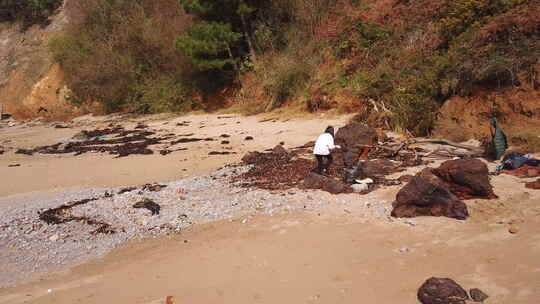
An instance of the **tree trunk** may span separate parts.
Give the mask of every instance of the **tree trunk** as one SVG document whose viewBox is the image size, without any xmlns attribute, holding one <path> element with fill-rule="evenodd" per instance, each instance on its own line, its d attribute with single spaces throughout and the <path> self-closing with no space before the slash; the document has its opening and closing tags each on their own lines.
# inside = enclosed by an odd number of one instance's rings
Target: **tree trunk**
<svg viewBox="0 0 540 304">
<path fill-rule="evenodd" d="M 247 30 L 247 26 L 245 20 L 244 15 L 240 15 L 244 32 L 245 37 L 248 44 L 249 52 L 253 61 L 257 60 L 256 59 L 256 56 L 251 39 L 251 38 Z"/>
</svg>

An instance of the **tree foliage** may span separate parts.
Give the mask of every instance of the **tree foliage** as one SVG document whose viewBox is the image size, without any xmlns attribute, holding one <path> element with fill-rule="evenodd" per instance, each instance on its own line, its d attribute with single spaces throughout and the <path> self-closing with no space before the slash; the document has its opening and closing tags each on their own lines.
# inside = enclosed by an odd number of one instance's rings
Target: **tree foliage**
<svg viewBox="0 0 540 304">
<path fill-rule="evenodd" d="M 0 22 L 21 22 L 23 31 L 27 29 L 34 24 L 47 25 L 49 16 L 53 14 L 56 9 L 62 5 L 63 0 L 0 0 Z"/>
<path fill-rule="evenodd" d="M 241 34 L 234 32 L 229 24 L 213 22 L 202 22 L 193 26 L 185 35 L 181 36 L 176 39 L 176 48 L 191 59 L 196 68 L 202 71 L 216 69 L 223 69 L 227 64 L 234 65 L 236 60 L 232 55 L 231 47 L 241 38 Z"/>
</svg>

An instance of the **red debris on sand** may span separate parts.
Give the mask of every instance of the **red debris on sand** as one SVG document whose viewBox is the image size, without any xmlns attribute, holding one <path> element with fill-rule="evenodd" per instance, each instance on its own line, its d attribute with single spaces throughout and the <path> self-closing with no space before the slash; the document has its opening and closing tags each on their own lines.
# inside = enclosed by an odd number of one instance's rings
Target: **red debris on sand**
<svg viewBox="0 0 540 304">
<path fill-rule="evenodd" d="M 537 181 L 530 182 L 525 184 L 525 187 L 531 189 L 540 190 L 540 179 L 535 180 Z"/>
<path fill-rule="evenodd" d="M 536 177 L 540 176 L 540 167 L 528 166 L 530 165 L 525 165 L 517 169 L 511 170 L 503 170 L 502 173 L 522 178 L 529 178 Z"/>
</svg>

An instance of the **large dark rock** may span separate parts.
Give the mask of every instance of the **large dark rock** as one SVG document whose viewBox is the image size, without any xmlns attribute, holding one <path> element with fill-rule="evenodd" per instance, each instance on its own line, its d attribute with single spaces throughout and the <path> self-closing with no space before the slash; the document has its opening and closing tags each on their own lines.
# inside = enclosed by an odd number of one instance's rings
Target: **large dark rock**
<svg viewBox="0 0 540 304">
<path fill-rule="evenodd" d="M 468 210 L 466 205 L 449 190 L 445 182 L 432 173 L 432 169 L 426 168 L 418 174 L 406 185 L 398 192 L 391 215 L 395 217 L 437 216 L 443 216 L 463 220 L 468 217 Z"/>
<path fill-rule="evenodd" d="M 359 165 L 360 170 L 362 177 L 369 177 L 373 178 L 382 177 L 399 171 L 399 165 L 389 160 L 385 159 L 378 159 L 374 160 L 362 161 Z"/>
<path fill-rule="evenodd" d="M 493 193 L 493 189 L 489 180 L 489 171 L 485 163 L 478 159 L 461 159 L 457 160 L 450 160 L 445 162 L 438 168 L 433 170 L 434 173 L 448 183 L 451 191 L 462 199 L 479 198 L 493 199 L 498 197 Z"/>
<path fill-rule="evenodd" d="M 432 277 L 425 282 L 419 289 L 417 295 L 419 301 L 423 304 L 465 304 L 469 297 L 464 289 L 454 281 L 447 278 L 436 278 Z"/>
<path fill-rule="evenodd" d="M 342 148 L 345 166 L 350 168 L 356 165 L 363 144 L 364 145 L 372 145 L 376 143 L 378 138 L 376 130 L 366 125 L 359 123 L 351 123 L 338 130 L 335 136 L 335 143 L 341 146 Z"/>
<path fill-rule="evenodd" d="M 334 194 L 338 194 L 344 192 L 345 188 L 345 184 L 334 179 L 326 176 L 320 175 L 314 172 L 310 172 L 304 180 L 304 187 L 308 189 L 320 189 L 328 192 Z"/>
</svg>

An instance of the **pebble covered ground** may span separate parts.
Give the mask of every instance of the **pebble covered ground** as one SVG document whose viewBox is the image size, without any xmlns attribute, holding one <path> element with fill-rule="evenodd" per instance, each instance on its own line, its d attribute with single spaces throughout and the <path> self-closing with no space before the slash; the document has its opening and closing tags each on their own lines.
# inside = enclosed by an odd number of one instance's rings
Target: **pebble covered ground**
<svg viewBox="0 0 540 304">
<path fill-rule="evenodd" d="M 7 207 L 0 210 L 0 268 L 3 270 L 0 275 L 0 287 L 11 286 L 29 279 L 34 275 L 64 269 L 104 255 L 123 243 L 134 240 L 165 235 L 182 231 L 192 225 L 222 220 L 233 220 L 248 221 L 250 216 L 257 214 L 274 215 L 298 211 L 329 214 L 330 210 L 354 214 L 355 216 L 381 219 L 386 222 L 407 222 L 407 220 L 397 220 L 390 217 L 391 201 L 378 201 L 369 195 L 348 194 L 334 195 L 321 191 L 295 189 L 284 191 L 271 191 L 238 187 L 229 182 L 230 177 L 246 171 L 248 167 L 226 167 L 209 176 L 196 177 L 165 183 L 166 187 L 154 192 L 137 187 L 137 189 L 119 194 L 121 189 L 88 189 L 83 191 L 63 193 L 41 199 L 1 199 L 0 204 Z M 48 224 L 39 219 L 40 212 L 71 202 L 96 197 L 100 198 L 72 208 L 69 215 L 109 224 L 115 234 L 93 233 L 97 227 L 84 221 L 73 221 L 57 224 Z M 134 208 L 133 204 L 149 198 L 161 206 L 160 213 L 156 215 L 144 208 Z"/>
</svg>

